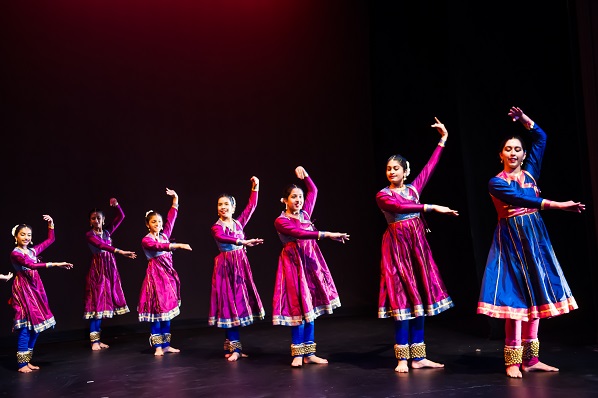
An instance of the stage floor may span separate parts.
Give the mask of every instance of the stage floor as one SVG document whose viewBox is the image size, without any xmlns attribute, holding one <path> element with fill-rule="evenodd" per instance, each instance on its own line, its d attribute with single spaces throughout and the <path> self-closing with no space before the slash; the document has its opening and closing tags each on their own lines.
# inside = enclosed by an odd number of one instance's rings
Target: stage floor
<svg viewBox="0 0 598 398">
<path fill-rule="evenodd" d="M 264 321 L 240 330 L 244 349 L 251 356 L 231 364 L 222 357 L 223 332 L 219 329 L 206 327 L 186 327 L 175 319 L 172 324 L 172 344 L 182 352 L 155 358 L 148 344 L 148 333 L 127 333 L 108 328 L 110 320 L 106 321 L 102 339 L 111 347 L 100 352 L 93 352 L 83 339 L 54 341 L 42 333 L 36 347 L 32 363 L 42 367 L 29 375 L 16 372 L 15 351 L 4 339 L 0 352 L 0 396 L 15 397 L 178 397 L 314 397 L 526 397 L 545 398 L 568 397 L 598 397 L 598 351 L 595 346 L 563 345 L 549 339 L 542 340 L 542 326 L 540 330 L 542 361 L 561 368 L 559 373 L 524 373 L 523 379 L 508 379 L 504 373 L 502 354 L 503 342 L 462 332 L 465 325 L 433 319 L 427 321 L 426 338 L 429 359 L 445 363 L 445 369 L 413 369 L 407 374 L 394 373 L 393 332 L 392 321 L 366 317 L 339 317 L 321 316 L 316 322 L 316 339 L 319 355 L 330 360 L 329 365 L 305 365 L 299 369 L 290 368 L 290 328 L 275 327 Z"/>
</svg>

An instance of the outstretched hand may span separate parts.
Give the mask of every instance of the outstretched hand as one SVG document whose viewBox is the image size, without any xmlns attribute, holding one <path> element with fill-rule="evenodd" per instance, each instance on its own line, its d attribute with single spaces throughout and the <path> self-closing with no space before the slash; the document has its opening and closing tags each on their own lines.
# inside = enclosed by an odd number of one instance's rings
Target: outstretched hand
<svg viewBox="0 0 598 398">
<path fill-rule="evenodd" d="M 333 240 L 336 241 L 340 242 L 344 244 L 346 240 L 347 241 L 350 240 L 350 235 L 346 233 L 334 232 L 328 232 L 328 237 Z"/>
<path fill-rule="evenodd" d="M 71 263 L 65 262 L 53 262 L 52 265 L 54 266 L 63 268 L 67 269 L 71 269 L 75 266 Z"/>
<path fill-rule="evenodd" d="M 166 194 L 169 196 L 176 198 L 178 198 L 178 196 L 176 192 L 177 191 L 171 190 L 173 189 L 166 188 Z"/>
<path fill-rule="evenodd" d="M 580 213 L 585 210 L 585 204 L 583 204 L 579 202 L 569 201 L 565 201 L 567 202 L 562 202 L 562 204 L 558 207 L 562 210 L 572 212 Z"/>
<path fill-rule="evenodd" d="M 10 280 L 13 276 L 13 274 L 14 273 L 10 272 L 7 274 L 0 274 L 0 280 L 4 280 L 6 281 Z"/>
<path fill-rule="evenodd" d="M 179 249 L 191 251 L 193 250 L 189 244 L 181 243 L 174 243 L 170 245 L 172 249 Z"/>
<path fill-rule="evenodd" d="M 136 253 L 131 251 L 127 251 L 119 250 L 119 254 L 121 254 L 126 257 L 131 259 L 135 259 L 137 257 Z"/>
<path fill-rule="evenodd" d="M 298 166 L 295 170 L 296 175 L 299 179 L 303 180 L 304 178 L 308 176 L 308 174 L 306 170 L 302 166 Z"/>
<path fill-rule="evenodd" d="M 433 210 L 440 213 L 455 216 L 459 216 L 458 211 L 450 209 L 450 208 L 445 206 L 433 205 Z"/>
<path fill-rule="evenodd" d="M 438 118 L 436 116 L 435 119 L 436 123 L 432 124 L 431 127 L 436 128 L 439 133 L 441 134 L 442 138 L 446 139 L 447 136 L 448 138 L 448 132 L 444 124 L 440 122 Z"/>
<path fill-rule="evenodd" d="M 111 198 L 110 201 L 110 206 L 114 207 L 118 206 L 118 202 L 116 198 Z"/>
<path fill-rule="evenodd" d="M 263 244 L 264 240 L 260 238 L 252 238 L 254 239 L 250 239 L 243 241 L 243 245 L 246 246 L 252 247 L 261 244 Z"/>
</svg>

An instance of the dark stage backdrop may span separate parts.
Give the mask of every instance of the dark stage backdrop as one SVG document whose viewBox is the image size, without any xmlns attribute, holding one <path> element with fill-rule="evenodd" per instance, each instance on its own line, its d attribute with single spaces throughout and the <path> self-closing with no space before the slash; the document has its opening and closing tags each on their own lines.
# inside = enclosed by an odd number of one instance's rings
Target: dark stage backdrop
<svg viewBox="0 0 598 398">
<path fill-rule="evenodd" d="M 218 253 L 209 231 L 216 218 L 216 198 L 222 191 L 235 195 L 241 208 L 247 201 L 252 174 L 261 178 L 260 203 L 245 231 L 249 237 L 263 237 L 266 243 L 247 252 L 270 322 L 272 289 L 280 244 L 272 223 L 283 208 L 279 201 L 283 186 L 296 180 L 293 169 L 303 164 L 321 190 L 314 215 L 318 229 L 349 232 L 352 240 L 345 245 L 326 240 L 319 244 L 330 266 L 343 303 L 336 315 L 376 314 L 379 271 L 379 244 L 385 225 L 373 196 L 385 183 L 385 158 L 399 151 L 411 161 L 414 176 L 426 162 L 439 137 L 430 127 L 436 115 L 451 132 L 441 163 L 423 195 L 422 202 L 448 205 L 461 211 L 458 219 L 429 214 L 430 243 L 457 308 L 442 315 L 446 320 L 473 319 L 487 325 L 475 312 L 479 280 L 495 223 L 495 213 L 486 190 L 486 181 L 500 170 L 497 145 L 503 132 L 523 132 L 505 116 L 509 106 L 518 104 L 551 135 L 540 185 L 547 199 L 591 201 L 584 174 L 583 130 L 577 122 L 575 41 L 566 1 L 518 5 L 517 15 L 500 3 L 469 6 L 441 1 L 393 2 L 290 0 L 240 1 L 75 1 L 5 2 L 0 7 L 2 94 L 2 205 L 0 250 L 6 257 L 0 272 L 8 273 L 12 225 L 24 222 L 33 225 L 35 241 L 40 242 L 47 232 L 41 214 L 52 214 L 56 223 L 56 242 L 43 254 L 44 260 L 72 261 L 76 269 L 40 271 L 58 324 L 53 332 L 83 329 L 88 325 L 82 318 L 85 278 L 91 256 L 84 239 L 89 209 L 102 206 L 110 219 L 109 197 L 117 197 L 127 216 L 113 239 L 118 248 L 138 251 L 138 260 L 116 256 L 131 313 L 105 322 L 104 326 L 135 325 L 138 294 L 146 269 L 139 242 L 146 232 L 143 217 L 149 208 L 166 213 L 171 199 L 164 194 L 166 186 L 179 192 L 181 207 L 173 238 L 192 245 L 193 252 L 175 252 L 174 263 L 182 282 L 182 315 L 176 319 L 203 322 L 207 318 L 213 258 Z M 563 321 L 594 318 L 588 258 L 590 253 L 588 216 L 545 212 L 545 219 L 566 274 L 582 308 Z M 0 335 L 9 335 L 13 313 L 8 305 L 0 305 Z M 0 300 L 5 304 L 10 296 L 10 284 L 0 284 Z"/>
</svg>

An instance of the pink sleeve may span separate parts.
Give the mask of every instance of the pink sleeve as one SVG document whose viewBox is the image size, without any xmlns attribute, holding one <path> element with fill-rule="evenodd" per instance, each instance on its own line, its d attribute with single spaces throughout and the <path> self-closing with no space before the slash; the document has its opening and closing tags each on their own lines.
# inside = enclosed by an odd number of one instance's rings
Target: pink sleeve
<svg viewBox="0 0 598 398">
<path fill-rule="evenodd" d="M 376 196 L 376 201 L 380 209 L 392 213 L 399 213 L 399 214 L 420 212 L 424 211 L 424 205 L 410 202 L 402 202 L 398 200 L 392 196 L 382 192 L 378 192 Z"/>
<path fill-rule="evenodd" d="M 305 196 L 304 207 L 303 205 L 303 210 L 307 212 L 311 219 L 315 203 L 317 198 L 318 190 L 316 186 L 311 177 L 307 176 L 304 180 L 307 188 L 307 192 Z"/>
<path fill-rule="evenodd" d="M 114 252 L 116 248 L 105 243 L 100 239 L 92 233 L 91 234 L 87 233 L 86 235 L 86 239 L 88 243 L 99 249 L 113 253 L 115 253 Z"/>
<path fill-rule="evenodd" d="M 124 211 L 122 209 L 120 205 L 116 205 L 117 214 L 110 225 L 106 228 L 105 229 L 112 235 L 120 225 L 125 217 Z M 107 249 L 102 249 L 105 250 Z"/>
<path fill-rule="evenodd" d="M 299 228 L 296 227 L 294 223 L 290 220 L 284 217 L 280 217 L 275 220 L 275 227 L 278 232 L 284 235 L 287 235 L 299 239 L 317 239 L 319 235 L 319 231 L 310 231 Z"/>
<path fill-rule="evenodd" d="M 237 221 L 242 225 L 240 226 L 245 227 L 245 226 L 251 217 L 257 206 L 258 198 L 258 191 L 253 191 L 252 189 L 248 203 L 243 211 L 237 219 Z"/>
<path fill-rule="evenodd" d="M 169 210 L 166 221 L 164 225 L 163 233 L 170 239 L 173 228 L 178 214 L 178 210 L 176 207 L 172 206 Z"/>
<path fill-rule="evenodd" d="M 142 247 L 149 250 L 156 251 L 171 251 L 170 248 L 170 243 L 164 243 L 158 242 L 151 238 L 146 236 L 142 240 Z"/>
<path fill-rule="evenodd" d="M 427 183 L 433 172 L 438 162 L 444 148 L 438 144 L 426 165 L 415 179 L 412 184 L 420 196 L 423 189 Z"/>
<path fill-rule="evenodd" d="M 34 251 L 35 249 L 36 256 L 40 254 L 41 253 L 55 241 L 55 233 L 54 229 L 50 228 L 48 228 L 48 235 L 47 239 L 39 244 L 34 246 Z"/>
<path fill-rule="evenodd" d="M 222 243 L 236 244 L 238 238 L 231 236 L 226 235 L 221 225 L 217 224 L 214 224 L 211 229 L 212 233 L 213 236 L 216 241 Z"/>
<path fill-rule="evenodd" d="M 17 263 L 22 266 L 32 269 L 38 269 L 47 268 L 47 263 L 43 263 L 41 262 L 37 263 L 33 261 L 30 257 L 19 251 L 14 250 L 11 254 L 11 260 L 13 263 Z"/>
</svg>

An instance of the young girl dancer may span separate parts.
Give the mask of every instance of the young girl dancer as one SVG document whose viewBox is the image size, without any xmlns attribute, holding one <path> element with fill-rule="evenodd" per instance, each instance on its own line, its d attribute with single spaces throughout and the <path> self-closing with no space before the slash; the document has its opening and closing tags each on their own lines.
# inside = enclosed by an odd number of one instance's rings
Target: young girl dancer
<svg viewBox="0 0 598 398">
<path fill-rule="evenodd" d="M 248 261 L 245 248 L 255 246 L 263 243 L 263 239 L 256 238 L 246 239 L 243 229 L 251 217 L 257 205 L 258 200 L 259 180 L 255 176 L 251 178 L 252 188 L 248 204 L 237 219 L 232 219 L 236 208 L 236 200 L 232 195 L 222 194 L 218 199 L 218 213 L 219 219 L 212 227 L 212 234 L 220 251 L 219 255 L 215 259 L 212 279 L 211 302 L 208 324 L 226 329 L 226 337 L 224 345 L 225 357 L 230 361 L 237 361 L 242 355 L 242 345 L 240 339 L 239 327 L 247 326 L 253 323 L 254 317 L 264 319 L 265 312 L 253 280 L 251 269 Z"/>
<path fill-rule="evenodd" d="M 38 269 L 57 267 L 71 269 L 73 264 L 66 262 L 41 262 L 39 255 L 55 240 L 53 219 L 48 215 L 43 215 L 44 220 L 48 222 L 48 236 L 46 240 L 32 247 L 29 246 L 32 241 L 32 229 L 29 225 L 23 224 L 16 225 L 13 229 L 12 233 L 15 238 L 15 247 L 10 256 L 11 263 L 16 271 L 16 275 L 13 284 L 10 302 L 15 312 L 13 330 L 18 331 L 17 354 L 18 372 L 27 373 L 40 368 L 30 363 L 33 354 L 33 350 L 39 333 L 55 325 L 55 319 L 50 310 L 44 286 L 38 273 Z"/>
<path fill-rule="evenodd" d="M 86 239 L 92 254 L 92 262 L 86 280 L 86 293 L 84 318 L 90 320 L 90 340 L 92 350 L 108 349 L 108 345 L 101 342 L 100 337 L 101 331 L 100 326 L 103 318 L 112 318 L 114 314 L 121 315 L 129 312 L 121 285 L 120 276 L 116 264 L 114 254 L 120 254 L 128 258 L 135 259 L 136 253 L 119 249 L 112 245 L 112 235 L 120 225 L 125 216 L 123 211 L 115 198 L 110 198 L 110 205 L 118 211 L 117 215 L 109 226 L 104 227 L 105 219 L 103 211 L 97 208 L 90 211 L 89 216 L 91 230 L 86 233 Z"/>
<path fill-rule="evenodd" d="M 177 273 L 173 266 L 172 251 L 177 249 L 192 250 L 189 244 L 179 243 L 170 243 L 170 238 L 178 212 L 179 203 L 177 192 L 166 187 L 166 194 L 172 197 L 172 205 L 167 215 L 166 223 L 164 225 L 161 214 L 151 210 L 146 213 L 146 226 L 150 232 L 142 240 L 142 247 L 148 260 L 148 265 L 145 278 L 142 284 L 138 308 L 140 322 L 151 322 L 150 344 L 155 350 L 154 356 L 163 356 L 166 352 L 175 353 L 180 352 L 180 350 L 170 346 L 171 337 L 169 321 L 180 314 L 180 281 Z"/>
<path fill-rule="evenodd" d="M 327 360 L 316 356 L 316 344 L 314 338 L 314 320 L 323 313 L 332 313 L 335 308 L 340 307 L 339 296 L 327 265 L 317 244 L 317 240 L 328 238 L 344 243 L 350 236 L 346 233 L 317 231 L 311 220 L 317 196 L 316 186 L 304 168 L 300 166 L 295 169 L 296 176 L 307 184 L 307 194 L 304 199 L 303 190 L 294 184 L 287 187 L 281 200 L 287 207 L 275 221 L 275 227 L 283 244 L 283 248 L 279 258 L 273 300 L 273 325 L 292 326 L 292 337 L 291 354 L 293 358 L 291 367 L 301 367 L 303 363 L 326 364 Z"/>
<path fill-rule="evenodd" d="M 436 123 L 430 127 L 436 128 L 441 135 L 441 139 L 427 164 L 411 184 L 405 184 L 406 177 L 410 174 L 409 162 L 399 154 L 389 157 L 386 172 L 390 185 L 377 193 L 376 200 L 388 223 L 388 227 L 382 239 L 381 274 L 378 318 L 394 317 L 395 323 L 395 355 L 398 361 L 395 371 L 403 373 L 408 372 L 408 359 L 412 359 L 411 367 L 416 368 L 439 368 L 445 365 L 426 359 L 426 346 L 424 342 L 424 317 L 436 315 L 452 307 L 453 303 L 446 290 L 437 266 L 432 257 L 431 251 L 425 235 L 425 227 L 421 217 L 421 212 L 436 212 L 457 216 L 458 212 L 447 207 L 431 204 L 420 204 L 420 195 L 437 164 L 448 137 L 448 132 L 443 124 L 435 117 Z"/>
<path fill-rule="evenodd" d="M 506 373 L 509 377 L 522 378 L 520 367 L 525 371 L 558 371 L 558 369 L 540 362 L 538 333 L 539 319 L 557 316 L 576 309 L 577 305 L 555 255 L 543 221 L 538 210 L 555 209 L 580 213 L 586 206 L 578 202 L 557 202 L 541 198 L 537 184 L 546 143 L 546 133 L 517 107 L 512 107 L 507 114 L 515 121 L 519 120 L 532 136 L 533 142 L 529 155 L 525 150 L 524 141 L 516 135 L 507 139 L 501 144 L 499 156 L 503 165 L 503 171 L 489 180 L 489 190 L 498 215 L 498 223 L 490 250 L 482 283 L 477 312 L 491 317 L 505 319 L 505 329 L 506 335 L 504 351 Z"/>
</svg>

